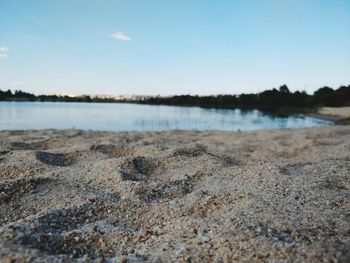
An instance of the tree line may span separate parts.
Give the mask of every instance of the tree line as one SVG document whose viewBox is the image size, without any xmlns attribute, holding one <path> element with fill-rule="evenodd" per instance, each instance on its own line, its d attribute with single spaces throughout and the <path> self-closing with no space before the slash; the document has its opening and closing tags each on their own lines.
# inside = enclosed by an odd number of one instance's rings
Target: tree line
<svg viewBox="0 0 350 263">
<path fill-rule="evenodd" d="M 91 97 L 87 95 L 77 97 L 52 95 L 36 95 L 19 90 L 13 92 L 10 90 L 4 91 L 0 90 L 0 101 L 30 101 L 71 102 L 130 102 L 146 104 L 159 105 L 190 106 L 196 106 L 210 108 L 243 108 L 250 109 L 255 108 L 259 109 L 272 110 L 282 108 L 294 108 L 299 109 L 326 106 L 336 107 L 343 106 L 350 106 L 350 86 L 342 86 L 337 89 L 333 89 L 329 87 L 323 87 L 314 92 L 312 95 L 299 91 L 291 92 L 285 84 L 276 89 L 267 90 L 256 94 L 227 95 L 205 96 L 201 96 L 183 95 L 167 97 L 151 97 L 145 100 L 133 101 L 117 100 L 113 98 L 107 98 Z"/>
<path fill-rule="evenodd" d="M 108 98 L 92 97 L 88 95 L 75 96 L 59 95 L 40 95 L 36 96 L 36 95 L 19 90 L 15 90 L 13 93 L 11 90 L 3 91 L 0 88 L 0 101 L 28 101 L 51 102 L 120 102 L 120 101 L 113 98 Z"/>
<path fill-rule="evenodd" d="M 144 102 L 149 104 L 170 105 L 193 106 L 216 108 L 253 108 L 271 110 L 285 107 L 294 108 L 310 108 L 324 106 L 338 107 L 341 106 L 350 106 L 350 86 L 342 86 L 337 89 L 333 89 L 329 87 L 323 87 L 314 92 L 313 95 L 309 95 L 305 92 L 295 91 L 297 92 L 291 92 L 286 85 L 283 85 L 278 89 L 267 90 L 260 93 L 254 94 L 228 95 L 206 96 L 198 96 L 184 95 L 168 97 L 154 97 Z"/>
</svg>

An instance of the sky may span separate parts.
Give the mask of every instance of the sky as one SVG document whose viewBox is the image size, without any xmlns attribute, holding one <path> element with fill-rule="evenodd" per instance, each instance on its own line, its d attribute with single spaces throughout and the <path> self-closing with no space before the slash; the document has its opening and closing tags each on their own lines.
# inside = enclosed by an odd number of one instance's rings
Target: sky
<svg viewBox="0 0 350 263">
<path fill-rule="evenodd" d="M 20 89 L 37 94 L 140 94 L 149 95 L 200 94 L 235 94 L 257 92 L 287 84 L 291 91 L 304 90 L 310 93 L 323 86 L 337 87 L 350 84 L 350 0 L 126 0 L 0 0 L 0 89 Z"/>
</svg>

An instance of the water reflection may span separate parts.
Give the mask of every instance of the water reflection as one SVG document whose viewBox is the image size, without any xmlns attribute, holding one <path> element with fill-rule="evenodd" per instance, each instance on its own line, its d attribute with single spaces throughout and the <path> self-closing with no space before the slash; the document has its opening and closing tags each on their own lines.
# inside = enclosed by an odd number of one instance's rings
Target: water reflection
<svg viewBox="0 0 350 263">
<path fill-rule="evenodd" d="M 269 115 L 257 110 L 207 109 L 192 107 L 157 106 L 132 104 L 86 103 L 53 103 L 47 102 L 43 103 L 35 102 L 0 102 L 0 129 L 42 129 L 46 128 L 63 129 L 71 128 L 101 130 L 128 131 L 156 131 L 173 129 L 184 130 L 229 130 L 236 131 L 281 128 L 316 127 L 330 125 L 330 122 L 300 115 L 287 117 L 280 117 Z"/>
</svg>

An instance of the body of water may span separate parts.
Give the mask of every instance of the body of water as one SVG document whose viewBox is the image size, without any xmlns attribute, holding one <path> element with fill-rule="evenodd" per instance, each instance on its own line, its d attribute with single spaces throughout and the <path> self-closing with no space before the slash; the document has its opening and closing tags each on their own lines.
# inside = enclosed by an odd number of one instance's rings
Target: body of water
<svg viewBox="0 0 350 263">
<path fill-rule="evenodd" d="M 157 131 L 173 129 L 184 130 L 215 130 L 238 131 L 283 128 L 317 127 L 330 125 L 331 122 L 310 117 L 299 115 L 287 117 L 275 117 L 256 110 L 243 111 L 238 109 L 233 110 L 223 109 L 206 109 L 194 107 L 159 106 L 122 103 L 78 103 L 50 102 L 0 102 L 0 130 L 45 129 L 69 129 L 73 128 L 80 129 L 121 131 Z"/>
</svg>

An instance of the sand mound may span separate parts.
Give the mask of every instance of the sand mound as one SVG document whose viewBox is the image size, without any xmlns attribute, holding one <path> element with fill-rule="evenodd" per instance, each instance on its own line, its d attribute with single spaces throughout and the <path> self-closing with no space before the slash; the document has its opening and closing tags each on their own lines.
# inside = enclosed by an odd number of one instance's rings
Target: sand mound
<svg viewBox="0 0 350 263">
<path fill-rule="evenodd" d="M 292 262 L 296 261 L 319 262 L 350 262 L 350 127 L 335 127 L 281 130 L 242 133 L 216 132 L 165 132 L 119 133 L 68 130 L 62 131 L 49 130 L 37 131 L 1 131 L 0 137 L 0 262 L 9 262 L 228 262 Z"/>
</svg>

